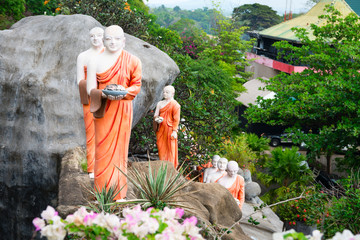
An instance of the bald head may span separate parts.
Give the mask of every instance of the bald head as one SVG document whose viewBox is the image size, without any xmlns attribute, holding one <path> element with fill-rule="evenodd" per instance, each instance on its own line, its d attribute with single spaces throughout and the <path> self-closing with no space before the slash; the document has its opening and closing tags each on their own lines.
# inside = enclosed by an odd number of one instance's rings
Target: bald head
<svg viewBox="0 0 360 240">
<path fill-rule="evenodd" d="M 165 87 L 163 91 L 164 98 L 167 99 L 172 99 L 174 96 L 175 92 L 175 88 L 173 86 L 169 85 Z"/>
<path fill-rule="evenodd" d="M 235 161 L 229 161 L 227 165 L 227 172 L 230 177 L 237 175 L 237 173 L 239 169 L 238 163 Z"/>
<path fill-rule="evenodd" d="M 125 38 L 123 29 L 119 26 L 117 25 L 111 25 L 105 29 L 104 36 L 104 44 L 107 50 L 111 52 L 117 52 L 122 50 L 125 46 Z"/>
<path fill-rule="evenodd" d="M 95 27 L 91 29 L 89 33 L 91 34 L 89 35 L 97 34 L 95 35 L 101 34 L 103 37 L 104 33 L 104 30 L 102 28 L 98 27 Z"/>
<path fill-rule="evenodd" d="M 103 42 L 104 30 L 102 28 L 98 27 L 95 27 L 91 29 L 89 33 L 90 37 L 91 45 L 92 43 L 93 47 L 103 47 Z"/>
<path fill-rule="evenodd" d="M 112 25 L 108 27 L 105 30 L 105 37 L 109 35 L 114 36 L 114 35 L 124 37 L 124 32 L 122 28 L 120 26 L 116 25 Z"/>
<path fill-rule="evenodd" d="M 220 158 L 218 164 L 218 168 L 223 171 L 225 171 L 227 166 L 228 160 L 225 158 Z"/>
</svg>

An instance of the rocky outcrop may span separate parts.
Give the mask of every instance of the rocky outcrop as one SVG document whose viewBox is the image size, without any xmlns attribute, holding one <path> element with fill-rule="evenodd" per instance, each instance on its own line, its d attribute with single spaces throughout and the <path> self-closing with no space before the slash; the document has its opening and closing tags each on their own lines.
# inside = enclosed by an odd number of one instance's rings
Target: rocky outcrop
<svg viewBox="0 0 360 240">
<path fill-rule="evenodd" d="M 206 184 L 194 182 L 187 187 L 181 190 L 180 194 L 181 198 L 181 203 L 189 208 L 194 209 L 187 215 L 194 215 L 209 226 L 215 226 L 219 229 L 228 228 L 241 218 L 242 214 L 233 197 L 225 188 L 218 184 Z M 69 214 L 75 211 L 79 205 L 86 205 L 91 196 L 84 195 L 84 189 L 92 187 L 88 180 L 86 179 L 87 175 L 79 170 L 81 159 L 81 150 L 76 149 L 67 153 L 62 161 L 60 185 L 59 186 L 59 205 L 57 209 L 60 215 L 64 217 Z M 225 234 L 222 239 L 232 239 L 246 240 L 251 239 L 245 235 L 238 223 L 232 229 L 230 234 Z M 151 161 L 151 169 L 156 172 L 162 164 L 167 164 L 167 172 L 168 176 L 172 176 L 177 173 L 172 164 L 168 162 L 160 161 Z M 128 171 L 135 169 L 141 174 L 148 174 L 149 170 L 149 162 L 134 162 L 129 165 Z M 127 199 L 139 198 L 141 193 L 128 181 L 128 185 Z M 72 181 L 72 185 L 70 179 L 78 179 L 78 182 Z"/>
<path fill-rule="evenodd" d="M 102 26 L 90 16 L 78 15 L 64 16 L 57 16 L 37 16 L 25 18 L 13 25 L 12 29 L 0 31 L 0 100 L 1 104 L 0 123 L 0 211 L 2 218 L 9 221 L 1 221 L 0 232 L 4 239 L 30 239 L 32 232 L 31 220 L 49 205 L 55 206 L 57 199 L 58 174 L 60 160 L 66 150 L 85 144 L 85 139 L 82 112 L 76 80 L 76 59 L 78 54 L 90 47 L 88 38 L 89 30 L 96 26 Z M 148 110 L 161 97 L 160 93 L 165 85 L 172 83 L 179 70 L 175 63 L 164 53 L 153 46 L 127 34 L 127 45 L 125 49 L 137 56 L 141 59 L 143 67 L 143 86 L 141 91 L 134 101 L 134 123 L 135 125 Z"/>
</svg>

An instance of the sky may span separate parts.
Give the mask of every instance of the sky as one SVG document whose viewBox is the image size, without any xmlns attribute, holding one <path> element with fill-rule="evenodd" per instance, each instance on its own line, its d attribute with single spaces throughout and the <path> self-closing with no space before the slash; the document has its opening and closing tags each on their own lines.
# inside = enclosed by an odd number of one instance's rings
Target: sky
<svg viewBox="0 0 360 240">
<path fill-rule="evenodd" d="M 292 12 L 297 13 L 302 12 L 306 12 L 311 8 L 306 4 L 308 0 L 219 0 L 215 0 L 215 2 L 219 2 L 222 10 L 226 15 L 231 15 L 233 8 L 246 4 L 250 4 L 257 3 L 269 6 L 280 14 L 284 14 L 286 7 L 286 3 L 287 1 L 287 13 L 290 9 L 290 1 L 292 2 Z M 192 10 L 194 9 L 206 7 L 212 8 L 212 0 L 143 0 L 147 5 L 151 7 L 157 7 L 163 5 L 166 7 L 172 8 L 178 5 L 182 9 Z"/>
</svg>

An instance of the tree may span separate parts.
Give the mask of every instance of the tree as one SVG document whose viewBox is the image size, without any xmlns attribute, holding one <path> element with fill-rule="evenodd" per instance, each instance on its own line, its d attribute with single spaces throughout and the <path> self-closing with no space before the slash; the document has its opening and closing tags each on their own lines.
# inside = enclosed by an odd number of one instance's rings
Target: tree
<svg viewBox="0 0 360 240">
<path fill-rule="evenodd" d="M 248 26 L 252 30 L 262 30 L 270 27 L 281 22 L 281 17 L 270 7 L 266 5 L 256 3 L 254 4 L 247 4 L 234 8 L 232 15 L 234 21 L 241 26 Z"/>
<path fill-rule="evenodd" d="M 358 50 L 360 46 L 360 19 L 354 12 L 342 19 L 341 13 L 328 5 L 327 10 L 328 14 L 319 17 L 326 20 L 326 24 L 322 26 L 311 25 L 313 36 L 303 28 L 293 29 L 302 43 L 302 47 L 297 47 L 286 41 L 275 43 L 280 58 L 286 59 L 295 65 L 304 65 L 309 67 L 300 73 L 294 73 L 290 75 L 282 73 L 267 81 L 267 89 L 276 93 L 276 98 L 265 100 L 260 98 L 258 102 L 260 107 L 256 105 L 251 106 L 246 112 L 247 117 L 250 122 L 265 122 L 271 124 L 291 125 L 298 129 L 311 129 L 315 131 L 307 134 L 297 130 L 298 142 L 303 141 L 308 145 L 310 156 L 318 156 L 324 152 L 328 160 L 327 169 L 330 173 L 330 158 L 331 154 L 342 149 L 347 148 L 344 164 L 348 167 L 360 167 L 356 146 L 359 146 L 360 122 L 360 111 L 358 106 L 360 97 L 359 81 L 360 77 L 360 54 Z"/>
</svg>

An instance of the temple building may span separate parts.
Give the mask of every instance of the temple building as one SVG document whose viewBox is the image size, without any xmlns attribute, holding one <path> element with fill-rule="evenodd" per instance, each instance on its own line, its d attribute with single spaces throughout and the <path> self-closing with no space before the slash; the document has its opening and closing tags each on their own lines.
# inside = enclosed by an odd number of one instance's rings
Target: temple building
<svg viewBox="0 0 360 240">
<path fill-rule="evenodd" d="M 320 26 L 325 24 L 327 20 L 319 19 L 319 16 L 328 14 L 324 9 L 326 5 L 333 5 L 344 17 L 353 12 L 360 16 L 360 0 L 321 0 L 305 14 L 290 20 L 285 21 L 281 23 L 259 32 L 255 31 L 247 32 L 251 37 L 257 39 L 256 43 L 251 52 L 247 52 L 247 58 L 252 60 L 246 70 L 254 73 L 251 79 L 243 85 L 247 90 L 236 99 L 243 104 L 237 108 L 238 115 L 241 122 L 240 126 L 246 128 L 248 132 L 252 132 L 259 135 L 263 133 L 281 133 L 287 126 L 271 126 L 264 124 L 253 124 L 247 125 L 247 121 L 243 116 L 244 111 L 250 104 L 254 104 L 258 96 L 265 98 L 272 98 L 276 95 L 272 92 L 259 90 L 259 88 L 264 88 L 265 84 L 258 78 L 268 79 L 275 76 L 281 72 L 290 74 L 303 71 L 307 66 L 296 66 L 289 63 L 282 59 L 277 59 L 277 49 L 272 45 L 276 42 L 284 40 L 290 42 L 296 46 L 301 46 L 301 42 L 295 35 L 291 28 L 305 28 L 310 34 L 310 39 L 315 37 L 311 33 L 311 23 Z"/>
<path fill-rule="evenodd" d="M 296 72 L 300 72 L 304 70 L 306 66 L 295 66 L 288 63 L 286 61 L 277 59 L 277 52 L 276 48 L 272 46 L 275 42 L 284 40 L 290 42 L 295 45 L 302 46 L 299 40 L 291 29 L 294 28 L 305 28 L 310 34 L 310 39 L 315 37 L 311 33 L 311 24 L 315 24 L 320 26 L 326 23 L 324 19 L 319 20 L 318 16 L 327 14 L 324 9 L 326 5 L 333 5 L 343 16 L 347 16 L 349 13 L 354 12 L 360 16 L 360 0 L 321 0 L 305 14 L 290 20 L 285 21 L 281 23 L 259 32 L 249 32 L 249 36 L 256 38 L 257 42 L 251 52 L 247 53 L 247 59 L 256 59 L 251 62 L 251 66 L 246 70 L 249 71 L 254 72 L 253 78 L 263 77 L 270 78 L 276 75 L 280 72 L 285 72 L 289 74 Z"/>
</svg>

